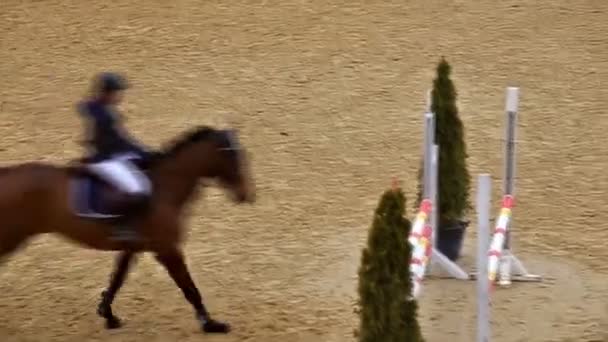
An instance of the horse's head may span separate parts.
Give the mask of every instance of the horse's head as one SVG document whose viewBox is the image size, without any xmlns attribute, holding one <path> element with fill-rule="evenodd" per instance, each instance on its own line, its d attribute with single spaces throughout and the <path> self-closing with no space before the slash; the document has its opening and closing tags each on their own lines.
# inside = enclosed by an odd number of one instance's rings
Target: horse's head
<svg viewBox="0 0 608 342">
<path fill-rule="evenodd" d="M 237 131 L 233 129 L 216 130 L 212 139 L 215 144 L 215 157 L 217 162 L 213 170 L 215 171 L 213 175 L 223 187 L 229 190 L 232 193 L 234 201 L 242 203 L 246 202 L 252 204 L 255 200 L 255 187 L 253 183 L 250 171 L 250 167 L 246 152 L 239 142 L 238 138 Z"/>
<path fill-rule="evenodd" d="M 238 203 L 253 203 L 255 199 L 255 189 L 252 179 L 246 151 L 239 143 L 236 130 L 230 129 L 215 129 L 207 127 L 200 127 L 188 133 L 169 150 L 165 155 L 172 155 L 179 159 L 188 168 L 196 172 L 198 177 L 216 180 L 221 186 L 229 191 L 233 200 Z"/>
</svg>

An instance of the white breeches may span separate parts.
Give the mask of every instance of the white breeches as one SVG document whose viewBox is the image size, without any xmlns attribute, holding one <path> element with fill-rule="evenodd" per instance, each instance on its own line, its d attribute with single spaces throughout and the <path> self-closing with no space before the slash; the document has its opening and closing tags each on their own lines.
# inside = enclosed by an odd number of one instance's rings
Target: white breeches
<svg viewBox="0 0 608 342">
<path fill-rule="evenodd" d="M 129 160 L 131 156 L 122 156 L 115 158 L 88 165 L 90 170 L 114 186 L 130 195 L 149 195 L 151 192 L 151 184 L 148 178 Z"/>
</svg>

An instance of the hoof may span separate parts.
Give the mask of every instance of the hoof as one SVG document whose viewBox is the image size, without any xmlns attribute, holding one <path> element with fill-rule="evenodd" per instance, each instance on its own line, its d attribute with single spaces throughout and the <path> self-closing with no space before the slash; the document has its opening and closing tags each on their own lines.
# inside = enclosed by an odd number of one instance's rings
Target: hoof
<svg viewBox="0 0 608 342">
<path fill-rule="evenodd" d="M 113 318 L 107 319 L 106 322 L 105 327 L 110 330 L 115 329 L 122 327 L 122 323 L 119 318 L 114 317 Z"/>
<path fill-rule="evenodd" d="M 231 328 L 229 324 L 213 320 L 214 319 L 209 319 L 208 321 L 203 324 L 203 331 L 206 333 L 215 333 L 226 334 L 230 332 Z"/>
</svg>

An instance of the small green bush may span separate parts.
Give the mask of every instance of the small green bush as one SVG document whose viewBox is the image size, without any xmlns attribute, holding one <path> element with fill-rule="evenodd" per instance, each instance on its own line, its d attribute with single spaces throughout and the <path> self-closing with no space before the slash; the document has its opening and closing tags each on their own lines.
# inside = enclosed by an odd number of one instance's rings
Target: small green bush
<svg viewBox="0 0 608 342">
<path fill-rule="evenodd" d="M 412 285 L 409 268 L 411 256 L 411 247 L 407 239 L 412 225 L 405 217 L 405 197 L 402 191 L 397 188 L 386 192 L 382 197 L 374 215 L 373 224 L 369 232 L 367 248 L 363 249 L 358 282 L 360 327 L 358 334 L 359 342 L 424 342 L 417 321 L 417 302 L 410 299 L 412 291 Z"/>
</svg>

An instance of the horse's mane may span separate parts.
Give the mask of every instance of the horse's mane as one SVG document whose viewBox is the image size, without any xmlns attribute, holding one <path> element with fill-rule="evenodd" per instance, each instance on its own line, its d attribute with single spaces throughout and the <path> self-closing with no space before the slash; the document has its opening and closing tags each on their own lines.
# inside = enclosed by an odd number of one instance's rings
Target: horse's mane
<svg viewBox="0 0 608 342">
<path fill-rule="evenodd" d="M 174 155 L 193 143 L 212 138 L 216 130 L 208 126 L 198 126 L 183 133 L 171 143 L 161 150 L 161 155 L 166 157 Z"/>
</svg>

